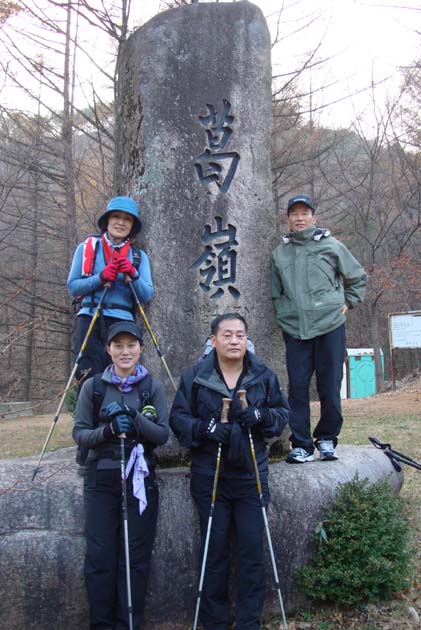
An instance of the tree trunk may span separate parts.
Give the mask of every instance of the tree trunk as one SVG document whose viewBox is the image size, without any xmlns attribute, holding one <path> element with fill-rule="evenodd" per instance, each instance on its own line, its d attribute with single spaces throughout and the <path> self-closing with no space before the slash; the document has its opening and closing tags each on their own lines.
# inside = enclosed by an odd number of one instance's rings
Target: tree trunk
<svg viewBox="0 0 421 630">
<path fill-rule="evenodd" d="M 375 302 L 370 305 L 370 326 L 372 343 L 374 351 L 375 371 L 376 393 L 381 393 L 385 390 L 384 384 L 384 380 L 381 349 L 380 344 L 381 344 L 379 330 L 378 319 L 378 315 Z"/>
</svg>

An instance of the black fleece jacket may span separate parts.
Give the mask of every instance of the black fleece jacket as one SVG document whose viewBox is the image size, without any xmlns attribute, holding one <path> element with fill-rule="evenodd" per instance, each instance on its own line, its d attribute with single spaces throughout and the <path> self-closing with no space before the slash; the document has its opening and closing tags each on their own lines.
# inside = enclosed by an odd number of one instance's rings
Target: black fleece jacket
<svg viewBox="0 0 421 630">
<path fill-rule="evenodd" d="M 270 413 L 265 413 L 265 421 L 253 427 L 252 433 L 260 476 L 268 475 L 268 451 L 265 440 L 280 435 L 289 418 L 289 408 L 288 403 L 280 387 L 277 376 L 254 354 L 247 352 L 244 359 L 244 370 L 233 393 L 229 391 L 219 368 L 216 352 L 212 351 L 205 359 L 188 370 L 183 374 L 170 413 L 170 426 L 181 445 L 191 450 L 191 471 L 207 475 L 214 475 L 218 444 L 207 438 L 200 440 L 194 438 L 194 427 L 203 420 L 220 419 L 222 406 L 222 398 L 232 398 L 229 415 L 229 423 L 233 425 L 237 423 L 237 414 L 240 409 L 240 403 L 236 392 L 240 389 L 245 389 L 248 404 L 260 408 L 265 408 Z M 229 446 L 222 446 L 221 476 L 241 477 L 250 478 L 255 476 L 251 464 L 248 431 L 241 428 L 241 436 L 243 452 L 248 460 L 242 465 L 229 459 Z M 240 431 L 236 429 L 236 437 Z"/>
<path fill-rule="evenodd" d="M 102 378 L 107 385 L 102 407 L 103 409 L 112 401 L 122 402 L 138 410 L 136 416 L 133 420 L 135 430 L 127 436 L 126 446 L 129 451 L 136 443 L 142 443 L 145 448 L 145 455 L 152 451 L 155 446 L 164 444 L 168 438 L 169 433 L 167 404 L 163 385 L 155 378 L 151 377 L 150 404 L 154 406 L 157 412 L 156 420 L 151 420 L 140 413 L 141 405 L 136 385 L 130 392 L 123 394 L 112 384 L 110 373 L 103 373 Z M 76 408 L 72 435 L 75 442 L 79 445 L 90 449 L 88 461 L 109 456 L 109 452 L 118 454 L 120 440 L 116 438 L 104 439 L 104 428 L 109 424 L 110 419 L 101 415 L 97 418 L 94 417 L 93 393 L 94 378 L 88 378 L 82 387 Z M 148 465 L 153 465 L 154 461 L 147 456 Z M 116 461 L 116 467 L 120 464 Z"/>
</svg>

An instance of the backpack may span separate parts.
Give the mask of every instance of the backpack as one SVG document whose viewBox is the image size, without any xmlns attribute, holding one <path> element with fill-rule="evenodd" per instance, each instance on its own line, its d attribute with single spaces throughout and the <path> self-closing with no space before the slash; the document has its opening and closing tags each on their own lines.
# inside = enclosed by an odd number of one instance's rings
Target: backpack
<svg viewBox="0 0 421 630">
<path fill-rule="evenodd" d="M 98 234 L 93 234 L 87 236 L 83 244 L 82 269 L 82 277 L 87 277 L 92 275 L 99 244 L 102 236 Z M 133 265 L 138 272 L 141 260 L 141 250 L 137 247 L 131 244 L 131 249 L 133 260 Z M 77 296 L 72 300 L 73 314 L 76 315 L 82 307 L 83 296 Z"/>
<path fill-rule="evenodd" d="M 93 414 L 95 426 L 97 424 L 103 401 L 105 396 L 107 384 L 106 382 L 102 380 L 102 372 L 93 376 Z M 145 378 L 138 382 L 135 386 L 137 389 L 141 405 L 140 409 L 143 409 L 146 405 L 150 404 L 151 394 L 151 376 L 148 374 Z M 76 462 L 81 466 L 85 466 L 89 452 L 89 448 L 78 446 L 76 456 Z"/>
</svg>

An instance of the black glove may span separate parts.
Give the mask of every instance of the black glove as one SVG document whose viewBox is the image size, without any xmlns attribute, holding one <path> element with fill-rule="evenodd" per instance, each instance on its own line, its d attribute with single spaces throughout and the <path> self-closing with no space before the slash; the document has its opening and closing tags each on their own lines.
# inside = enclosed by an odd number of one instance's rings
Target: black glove
<svg viewBox="0 0 421 630">
<path fill-rule="evenodd" d="M 111 439 L 118 436 L 122 433 L 129 433 L 133 429 L 133 425 L 132 421 L 130 417 L 126 415 L 118 415 L 104 428 L 103 437 L 106 439 Z"/>
<path fill-rule="evenodd" d="M 248 407 L 239 411 L 237 416 L 238 420 L 242 427 L 249 428 L 253 427 L 261 423 L 264 424 L 268 416 L 268 410 L 264 408 L 259 409 L 253 406 L 248 406 Z"/>
<path fill-rule="evenodd" d="M 118 415 L 122 415 L 124 412 L 123 405 L 117 401 L 113 401 L 106 406 L 106 407 L 101 410 L 101 413 L 103 417 L 113 418 Z"/>
<path fill-rule="evenodd" d="M 123 403 L 121 403 L 114 401 L 107 405 L 102 411 L 102 415 L 110 418 L 114 417 L 118 415 L 123 415 L 128 416 L 135 419 L 137 413 L 136 409 L 130 407 Z"/>
<path fill-rule="evenodd" d="M 194 425 L 192 430 L 193 438 L 197 440 L 201 440 L 206 439 L 208 435 L 208 431 L 213 427 L 216 422 L 214 418 L 212 418 L 208 421 L 199 421 Z"/>
<path fill-rule="evenodd" d="M 117 423 L 119 433 L 129 433 L 133 428 L 133 424 L 132 420 L 129 416 L 125 415 L 120 415 L 115 417 L 116 418 L 112 421 Z"/>
<path fill-rule="evenodd" d="M 225 445 L 229 444 L 231 435 L 232 425 L 228 424 L 229 423 L 216 422 L 210 429 L 207 434 L 208 439 L 212 440 Z"/>
<path fill-rule="evenodd" d="M 232 426 L 230 424 L 218 422 L 213 418 L 209 421 L 199 421 L 195 426 L 193 430 L 193 437 L 198 440 L 208 439 L 225 444 L 229 444 L 230 435 Z"/>
<path fill-rule="evenodd" d="M 137 410 L 136 409 L 125 404 L 122 405 L 123 411 L 123 413 L 131 418 L 135 418 L 137 414 Z"/>
</svg>

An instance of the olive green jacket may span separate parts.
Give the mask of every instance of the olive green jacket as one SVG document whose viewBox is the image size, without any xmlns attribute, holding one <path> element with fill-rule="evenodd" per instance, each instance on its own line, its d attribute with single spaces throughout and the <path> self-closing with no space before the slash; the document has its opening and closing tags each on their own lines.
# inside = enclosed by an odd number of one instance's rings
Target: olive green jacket
<svg viewBox="0 0 421 630">
<path fill-rule="evenodd" d="M 276 320 L 282 331 L 297 339 L 312 339 L 335 329 L 345 322 L 345 317 L 341 311 L 344 304 L 351 308 L 363 301 L 367 279 L 365 271 L 344 245 L 332 236 L 329 231 L 312 227 L 296 232 L 283 237 L 281 244 L 276 247 L 272 253 L 272 295 L 276 311 Z"/>
</svg>

